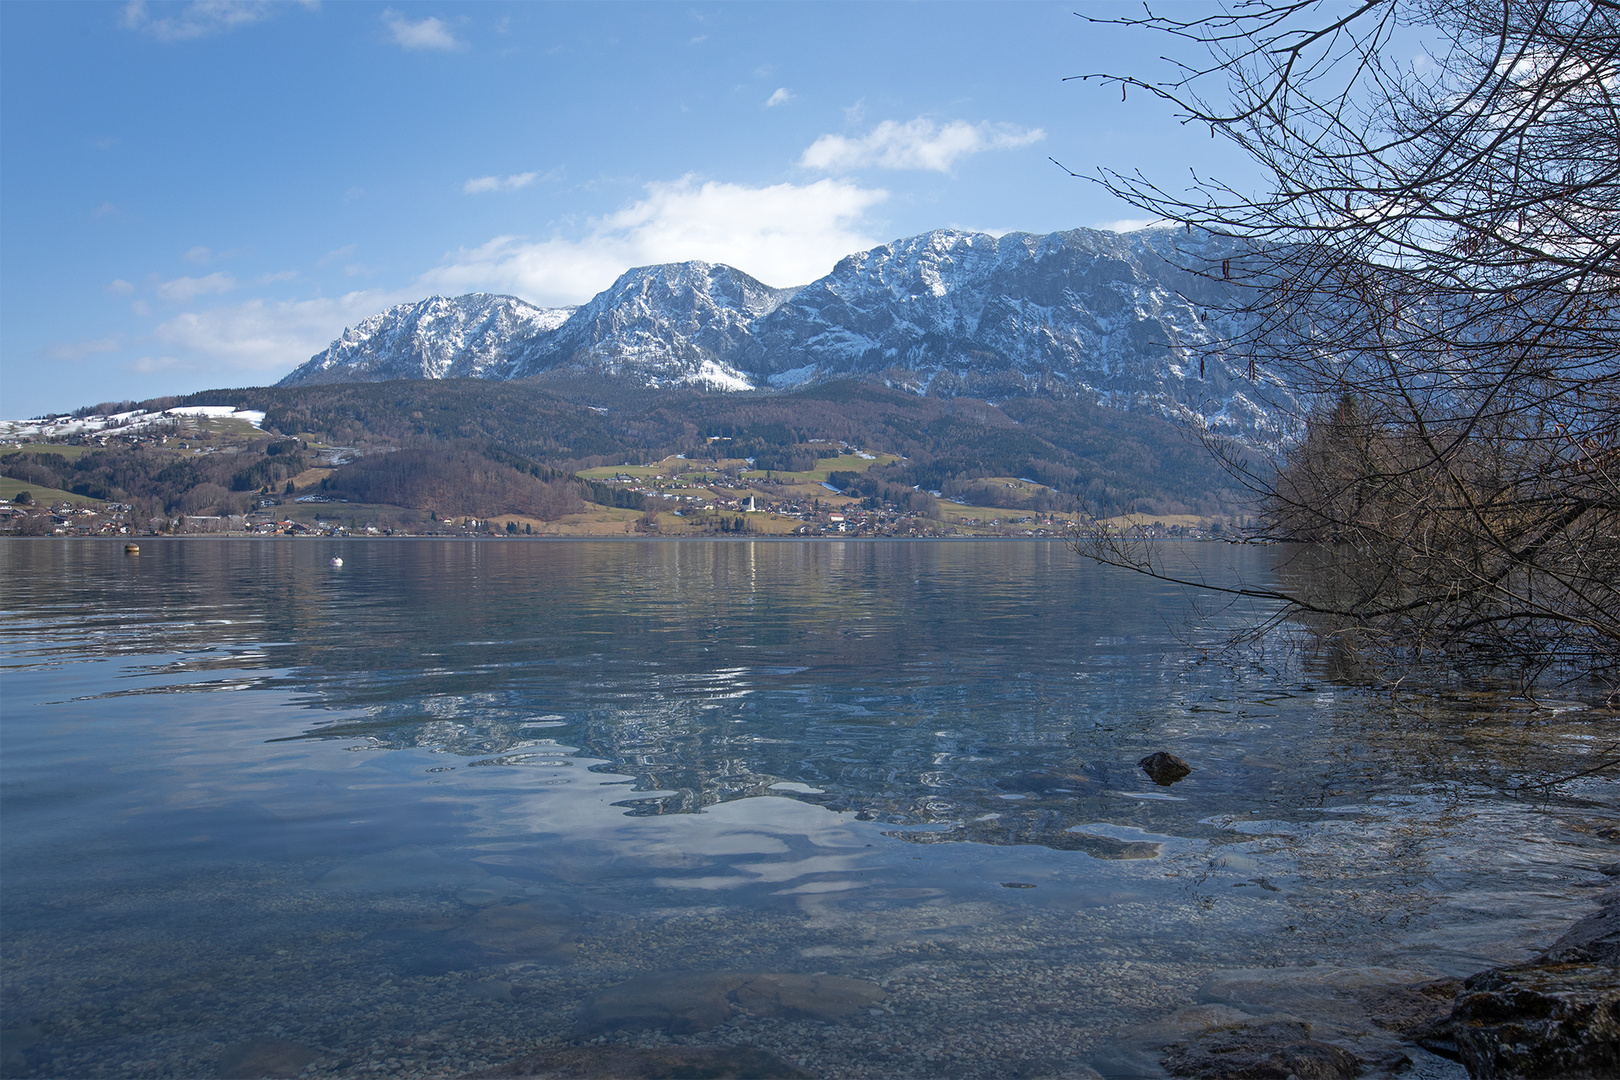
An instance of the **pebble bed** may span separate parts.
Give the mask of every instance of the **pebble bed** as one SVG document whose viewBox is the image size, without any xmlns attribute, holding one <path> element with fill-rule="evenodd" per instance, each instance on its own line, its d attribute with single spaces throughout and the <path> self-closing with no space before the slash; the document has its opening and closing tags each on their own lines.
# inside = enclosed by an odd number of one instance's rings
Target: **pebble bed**
<svg viewBox="0 0 1620 1080">
<path fill-rule="evenodd" d="M 673 890 L 660 906 L 607 897 L 597 912 L 537 904 L 534 895 L 461 890 L 357 897 L 312 886 L 329 866 L 223 867 L 159 888 L 102 878 L 70 896 L 33 900 L 24 885 L 8 893 L 8 908 L 33 905 L 23 931 L 4 937 L 7 1077 L 210 1077 L 257 1041 L 280 1040 L 292 1055 L 265 1076 L 457 1078 L 502 1065 L 543 1047 L 593 1043 L 754 1047 L 821 1077 L 1095 1077 L 1087 1061 L 1121 1029 L 1184 1007 L 1211 973 L 1221 968 L 1388 961 L 1443 922 L 1443 912 L 1419 918 L 1396 878 L 1386 890 L 1335 893 L 1324 884 L 1242 890 L 1243 902 L 1222 902 L 1211 881 L 1228 890 L 1250 881 L 1202 851 L 1137 862 L 1141 874 L 1185 879 L 1177 901 L 1129 898 L 1077 909 L 1027 902 L 1041 890 L 1008 890 L 1009 899 L 913 899 L 814 894 L 753 907 Z M 828 973 L 874 983 L 888 994 L 879 1005 L 833 1020 L 752 1016 L 738 1008 L 725 1022 L 703 1031 L 581 1031 L 580 1006 L 605 988 L 648 973 L 697 973 L 723 970 Z M 1613 838 L 1613 820 L 1565 812 L 1557 819 L 1571 837 Z M 1398 931 L 1379 938 L 1365 930 L 1392 911 L 1401 913 Z M 1409 839 L 1398 831 L 1360 855 L 1388 855 Z M 1549 890 L 1567 889 L 1571 871 L 1545 868 Z M 1537 942 L 1504 942 L 1505 957 Z M 1564 905 L 1578 912 L 1579 892 Z"/>
<path fill-rule="evenodd" d="M 768 909 L 698 905 L 566 919 L 567 948 L 556 948 L 557 925 L 536 925 L 545 959 L 524 959 L 521 939 L 504 938 L 505 955 L 451 958 L 452 970 L 422 970 L 421 945 L 489 910 L 446 894 L 354 899 L 286 888 L 287 881 L 220 871 L 174 890 L 132 891 L 110 882 L 58 903 L 60 919 L 78 924 L 78 933 L 6 935 L 6 1027 L 30 1026 L 37 1035 L 7 1076 L 98 1077 L 208 1077 L 242 1043 L 277 1038 L 317 1052 L 300 1076 L 458 1077 L 497 1066 L 542 1046 L 595 1040 L 637 1045 L 757 1046 L 820 1076 L 1087 1076 L 1086 1054 L 1119 1027 L 1184 1003 L 1203 975 L 1221 963 L 1157 910 L 1131 903 L 1074 915 L 1015 903 L 841 905 L 815 900 Z M 880 1006 L 834 1021 L 753 1017 L 739 1010 L 719 1027 L 676 1037 L 661 1031 L 580 1033 L 574 1029 L 581 1004 L 597 991 L 643 973 L 722 969 L 834 973 L 878 984 L 888 995 Z"/>
</svg>

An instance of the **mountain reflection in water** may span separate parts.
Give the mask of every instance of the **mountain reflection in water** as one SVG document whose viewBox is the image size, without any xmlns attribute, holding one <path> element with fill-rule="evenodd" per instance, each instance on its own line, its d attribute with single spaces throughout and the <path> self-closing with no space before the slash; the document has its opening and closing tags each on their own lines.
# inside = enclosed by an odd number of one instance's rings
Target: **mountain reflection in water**
<svg viewBox="0 0 1620 1080">
<path fill-rule="evenodd" d="M 1570 772 L 1598 731 L 1594 714 L 1492 700 L 1420 707 L 1328 684 L 1286 656 L 1236 666 L 1209 658 L 1219 626 L 1193 625 L 1189 599 L 1166 585 L 1083 563 L 1058 543 L 273 541 L 144 541 L 139 561 L 97 541 L 4 541 L 4 857 L 5 1075 L 215 1075 L 222 1071 L 457 1076 L 541 1049 L 575 1054 L 598 1039 L 692 1069 L 672 1046 L 755 1053 L 801 1075 L 1078 1075 L 1117 1028 L 1189 1003 L 1215 970 L 1322 962 L 1448 975 L 1523 956 L 1581 913 L 1617 824 L 1613 785 L 1596 776 L 1527 797 L 1524 782 Z M 1254 581 L 1273 575 L 1279 550 L 1203 545 L 1172 553 Z M 1191 776 L 1160 788 L 1136 764 L 1157 749 L 1187 760 Z"/>
</svg>

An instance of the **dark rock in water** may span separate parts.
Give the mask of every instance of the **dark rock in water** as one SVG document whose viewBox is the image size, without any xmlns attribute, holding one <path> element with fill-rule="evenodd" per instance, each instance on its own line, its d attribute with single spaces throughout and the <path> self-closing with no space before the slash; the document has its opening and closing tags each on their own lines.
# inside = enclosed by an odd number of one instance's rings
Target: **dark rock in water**
<svg viewBox="0 0 1620 1080">
<path fill-rule="evenodd" d="M 1164 786 L 1172 785 L 1189 775 L 1192 769 L 1184 760 L 1161 750 L 1143 758 L 1138 764 L 1155 783 Z"/>
<path fill-rule="evenodd" d="M 1465 981 L 1447 1020 L 1415 1035 L 1420 1044 L 1439 1053 L 1449 1051 L 1464 1062 L 1474 1080 L 1595 1080 L 1620 1076 L 1620 888 L 1611 888 L 1600 897 L 1601 909 L 1576 922 L 1557 942 L 1530 963 L 1480 972 Z"/>
<path fill-rule="evenodd" d="M 528 1078 L 532 1080 L 654 1080 L 677 1077 L 689 1080 L 805 1080 L 812 1075 L 765 1051 L 751 1048 L 671 1046 L 642 1049 L 612 1045 L 573 1046 L 539 1051 L 500 1067 L 475 1074 L 480 1078 Z"/>
<path fill-rule="evenodd" d="M 309 1064 L 321 1056 L 319 1051 L 298 1043 L 279 1039 L 265 1038 L 228 1046 L 219 1058 L 217 1075 L 228 1080 L 260 1080 L 264 1078 L 295 1077 Z"/>
<path fill-rule="evenodd" d="M 888 995 L 880 987 L 865 981 L 834 976 L 722 971 L 696 974 L 651 975 L 630 980 L 594 994 L 581 1010 L 575 1029 L 581 1035 L 617 1030 L 662 1029 L 678 1035 L 710 1029 L 730 1018 L 734 1007 L 757 1017 L 832 1019 L 850 1015 L 875 1005 Z"/>
<path fill-rule="evenodd" d="M 1620 968 L 1599 964 L 1538 964 L 1488 970 L 1467 979 L 1453 1009 L 1449 1026 L 1458 1054 L 1475 1080 L 1596 1080 L 1620 1076 Z"/>
<path fill-rule="evenodd" d="M 1310 1038 L 1310 1025 L 1296 1020 L 1275 1020 L 1215 1029 L 1167 1049 L 1162 1060 L 1170 1075 L 1198 1080 L 1353 1080 L 1362 1069 L 1356 1057 L 1343 1048 Z"/>
</svg>

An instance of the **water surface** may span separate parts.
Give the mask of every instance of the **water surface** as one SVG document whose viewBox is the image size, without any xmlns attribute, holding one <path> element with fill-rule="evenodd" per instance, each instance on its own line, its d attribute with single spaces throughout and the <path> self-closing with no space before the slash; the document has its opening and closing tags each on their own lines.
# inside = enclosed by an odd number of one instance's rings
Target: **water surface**
<svg viewBox="0 0 1620 1080">
<path fill-rule="evenodd" d="M 1236 664 L 1215 651 L 1217 623 L 1171 587 L 1083 562 L 1057 543 L 263 541 L 144 540 L 138 557 L 96 540 L 0 542 L 5 596 L 0 635 L 5 1076 L 207 1076 L 268 1066 L 309 1075 L 461 1076 L 548 1044 L 750 1046 L 824 1076 L 1078 1076 L 1118 1029 L 1188 1004 L 1219 969 L 1330 964 L 1457 974 L 1524 957 L 1585 911 L 1616 838 L 1615 784 L 1593 777 L 1549 788 L 1532 782 L 1578 771 L 1609 723 L 1591 712 L 1484 699 L 1475 707 L 1382 697 L 1333 684 L 1284 653 Z M 1267 580 L 1280 552 L 1200 544 L 1175 552 L 1231 579 Z M 824 1006 L 760 1005 L 736 980 L 762 974 L 801 991 L 813 977 L 846 980 Z M 1190 778 L 1161 788 L 1135 765 L 1161 748 L 1193 764 Z M 718 992 L 719 1014 L 687 1007 Z"/>
</svg>

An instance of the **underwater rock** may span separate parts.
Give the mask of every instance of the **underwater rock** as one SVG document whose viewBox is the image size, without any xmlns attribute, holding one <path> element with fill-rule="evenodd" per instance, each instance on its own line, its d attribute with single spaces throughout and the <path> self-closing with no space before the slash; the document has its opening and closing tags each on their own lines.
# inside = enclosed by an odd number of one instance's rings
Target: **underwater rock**
<svg viewBox="0 0 1620 1080">
<path fill-rule="evenodd" d="M 574 921 L 554 906 L 536 900 L 485 907 L 446 935 L 450 941 L 479 949 L 494 960 L 505 962 L 520 960 L 551 962 L 565 962 L 574 954 L 576 927 Z"/>
<path fill-rule="evenodd" d="M 228 1080 L 261 1080 L 265 1078 L 295 1077 L 308 1065 L 322 1056 L 319 1051 L 299 1043 L 273 1038 L 261 1038 L 227 1047 L 219 1058 L 217 1075 Z"/>
<path fill-rule="evenodd" d="M 591 996 L 580 1010 L 575 1029 L 578 1034 L 585 1035 L 617 1030 L 665 1030 L 673 1034 L 688 1034 L 715 1027 L 730 1017 L 732 1006 L 728 995 L 749 978 L 740 973 L 713 972 L 693 975 L 647 975 L 609 987 Z"/>
<path fill-rule="evenodd" d="M 990 818 L 959 823 L 944 831 L 886 831 L 883 835 L 914 844 L 971 842 L 1002 846 L 1035 845 L 1063 851 L 1080 851 L 1099 859 L 1116 860 L 1151 859 L 1161 855 L 1161 845 L 1154 842 L 1121 840 L 1073 830 L 1072 817 L 1053 813 L 1036 812 L 1027 814 L 1011 813 Z"/>
<path fill-rule="evenodd" d="M 674 1034 L 687 1034 L 712 1028 L 727 1020 L 735 1007 L 757 1017 L 833 1019 L 865 1010 L 886 998 L 887 993 L 871 982 L 834 976 L 721 971 L 707 973 L 642 976 L 608 988 L 592 996 L 581 1010 L 575 1029 L 581 1035 L 617 1030 L 662 1029 Z"/>
<path fill-rule="evenodd" d="M 1082 775 L 1051 769 L 1041 769 L 1008 777 L 998 785 L 1008 791 L 1044 794 L 1055 792 L 1070 793 L 1084 789 L 1093 783 L 1092 779 Z"/>
<path fill-rule="evenodd" d="M 36 1025 L 29 1023 L 14 1025 L 0 1029 L 0 1076 L 6 1077 L 22 1075 L 29 1070 L 29 1063 L 24 1051 L 39 1043 L 43 1038 L 42 1033 Z"/>
<path fill-rule="evenodd" d="M 480 1078 L 512 1077 L 533 1080 L 655 1080 L 677 1076 L 686 1080 L 807 1080 L 812 1075 L 767 1052 L 753 1048 L 673 1046 L 638 1048 L 609 1044 L 557 1048 L 538 1051 L 501 1067 L 476 1074 Z"/>
<path fill-rule="evenodd" d="M 1164 1052 L 1163 1064 L 1170 1075 L 1198 1080 L 1354 1080 L 1362 1068 L 1356 1057 L 1341 1047 L 1312 1039 L 1310 1024 L 1294 1019 L 1259 1019 L 1255 1022 L 1209 1030 L 1188 1041 L 1173 1045 Z"/>
<path fill-rule="evenodd" d="M 1342 968 L 1323 965 L 1309 968 L 1234 969 L 1217 972 L 1198 992 L 1207 1003 L 1181 1009 L 1159 1020 L 1119 1031 L 1113 1044 L 1101 1050 L 1093 1062 L 1106 1076 L 1149 1076 L 1170 1074 L 1205 1080 L 1284 1080 L 1287 1076 L 1325 1078 L 1356 1076 L 1366 1080 L 1391 1080 L 1421 1065 L 1425 1076 L 1449 1075 L 1446 1064 L 1401 1041 L 1377 1016 L 1369 1016 L 1363 1000 L 1393 992 L 1422 975 L 1406 969 L 1370 967 Z M 1437 991 L 1441 998 L 1425 1006 L 1427 1015 L 1448 1013 L 1451 994 Z M 1412 1002 L 1400 1003 L 1412 1012 Z"/>
<path fill-rule="evenodd" d="M 1462 988 L 1462 979 L 1443 978 L 1401 986 L 1370 987 L 1357 991 L 1355 995 L 1366 1009 L 1369 1018 L 1374 1024 L 1403 1038 L 1415 1041 L 1422 1045 L 1437 1040 L 1448 1055 L 1454 1055 L 1454 1049 L 1448 1045 L 1449 1033 L 1446 1027 L 1455 998 Z"/>
<path fill-rule="evenodd" d="M 1185 761 L 1164 751 L 1158 751 L 1140 760 L 1139 765 L 1156 784 L 1163 786 L 1169 786 L 1188 776 L 1192 770 Z"/>
<path fill-rule="evenodd" d="M 835 1019 L 866 1010 L 885 999 L 888 994 L 874 983 L 828 975 L 807 976 L 792 974 L 760 974 L 737 988 L 731 995 L 733 1000 L 750 1014 L 760 1017 L 804 1017 L 820 1019 Z"/>
</svg>

